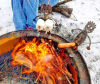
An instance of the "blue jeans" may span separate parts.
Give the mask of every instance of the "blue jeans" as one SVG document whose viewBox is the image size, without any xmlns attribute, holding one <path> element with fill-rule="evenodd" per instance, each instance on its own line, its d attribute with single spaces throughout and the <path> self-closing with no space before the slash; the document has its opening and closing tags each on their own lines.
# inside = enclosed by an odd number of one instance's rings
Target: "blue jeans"
<svg viewBox="0 0 100 84">
<path fill-rule="evenodd" d="M 33 20 L 37 15 L 38 17 L 38 8 L 41 4 L 46 3 L 48 3 L 48 0 L 12 0 L 12 4 L 11 2 L 13 13 L 13 19 L 15 26 L 16 30 L 22 30 L 26 28 L 26 26 L 33 28 L 36 28 L 36 22 L 38 21 L 33 21 Z M 57 4 L 58 0 L 50 0 L 50 4 L 53 6 Z"/>
</svg>

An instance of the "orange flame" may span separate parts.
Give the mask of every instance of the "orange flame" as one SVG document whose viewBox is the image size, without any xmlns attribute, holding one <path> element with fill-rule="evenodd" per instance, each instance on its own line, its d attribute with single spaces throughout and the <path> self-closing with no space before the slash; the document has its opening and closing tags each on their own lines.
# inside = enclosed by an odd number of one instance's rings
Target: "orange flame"
<svg viewBox="0 0 100 84">
<path fill-rule="evenodd" d="M 41 81 L 42 84 L 46 84 L 44 83 L 51 84 L 61 84 L 63 83 L 62 80 L 66 80 L 67 82 L 65 83 L 71 84 L 70 80 L 68 79 L 71 78 L 72 78 L 72 76 L 68 71 L 66 67 L 67 67 L 66 63 L 68 62 L 68 55 L 66 54 L 62 51 L 58 54 L 53 46 L 54 45 L 52 45 L 48 42 L 43 39 L 41 39 L 41 42 L 39 41 L 35 38 L 31 41 L 27 42 L 24 40 L 23 40 L 16 45 L 12 53 L 12 59 L 13 57 L 12 65 L 23 65 L 27 67 L 28 68 L 30 69 L 25 69 L 24 68 L 23 73 L 27 73 L 27 74 L 32 72 L 36 72 L 37 73 L 37 77 L 36 82 Z M 65 60 L 62 59 L 64 58 Z"/>
</svg>

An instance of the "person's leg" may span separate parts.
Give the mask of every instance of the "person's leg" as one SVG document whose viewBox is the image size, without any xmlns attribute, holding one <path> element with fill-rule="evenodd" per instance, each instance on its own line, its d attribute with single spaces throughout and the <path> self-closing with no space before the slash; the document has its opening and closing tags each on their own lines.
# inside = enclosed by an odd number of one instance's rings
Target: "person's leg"
<svg viewBox="0 0 100 84">
<path fill-rule="evenodd" d="M 38 12 L 39 0 L 23 0 L 23 9 L 25 13 L 27 20 L 26 18 L 26 23 L 28 27 L 32 28 L 36 28 L 36 22 L 38 21 L 33 21 L 33 20 L 37 15 L 38 17 Z"/>
<path fill-rule="evenodd" d="M 52 6 L 56 5 L 58 2 L 58 0 L 49 0 L 51 2 L 49 4 Z M 39 6 L 44 3 L 47 4 L 48 4 L 48 0 L 43 0 L 39 0 Z"/>
<path fill-rule="evenodd" d="M 13 19 L 16 29 L 16 30 L 20 30 L 25 29 L 26 25 L 26 18 L 22 8 L 23 0 L 12 0 L 11 5 L 12 5 L 13 15 Z"/>
</svg>

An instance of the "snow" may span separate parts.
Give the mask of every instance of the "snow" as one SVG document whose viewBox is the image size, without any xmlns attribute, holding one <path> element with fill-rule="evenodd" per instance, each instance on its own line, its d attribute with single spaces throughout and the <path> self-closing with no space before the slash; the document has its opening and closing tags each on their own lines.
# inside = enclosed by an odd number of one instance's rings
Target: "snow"
<svg viewBox="0 0 100 84">
<path fill-rule="evenodd" d="M 9 0 L 0 0 L 0 35 L 4 34 L 8 32 L 13 31 L 15 30 L 12 18 L 12 12 L 11 5 L 11 1 Z"/>
<path fill-rule="evenodd" d="M 89 35 L 91 39 L 92 43 L 91 48 L 91 50 L 87 50 L 86 47 L 88 44 L 86 43 L 89 43 L 88 39 L 86 39 L 85 43 L 80 46 L 78 50 L 79 50 L 79 52 L 83 55 L 83 59 L 84 58 L 86 62 L 91 76 L 92 84 L 100 84 L 100 53 L 99 55 L 100 51 L 100 32 L 99 34 L 100 30 L 100 0 L 73 0 L 73 1 L 66 4 L 68 7 L 73 8 L 73 13 L 71 18 L 70 19 L 66 18 L 62 15 L 55 13 L 54 14 L 54 18 L 57 18 L 57 21 L 62 24 L 62 25 L 59 35 L 60 35 L 67 39 L 67 40 L 71 40 L 72 38 L 76 38 L 74 37 L 78 34 L 77 30 L 76 32 L 72 34 L 71 32 L 71 28 L 72 29 L 80 28 L 83 29 L 87 22 L 90 21 L 94 21 L 96 25 L 96 30 L 95 28 L 94 32 L 90 33 Z M 3 35 L 4 34 L 15 30 L 12 17 L 11 0 L 0 0 L 0 35 Z M 69 39 L 68 35 L 71 35 Z"/>
</svg>

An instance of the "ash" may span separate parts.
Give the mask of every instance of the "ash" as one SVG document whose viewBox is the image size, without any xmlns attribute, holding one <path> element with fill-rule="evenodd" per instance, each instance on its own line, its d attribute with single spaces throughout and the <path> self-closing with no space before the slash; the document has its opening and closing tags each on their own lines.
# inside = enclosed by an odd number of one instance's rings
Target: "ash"
<svg viewBox="0 0 100 84">
<path fill-rule="evenodd" d="M 73 13 L 70 19 L 69 19 L 64 16 L 57 13 L 54 13 L 53 17 L 56 18 L 57 18 L 58 23 L 60 23 L 60 29 L 58 33 L 56 28 L 54 33 L 54 30 L 53 33 L 57 34 L 70 41 L 74 41 L 73 40 L 75 37 L 79 32 L 77 31 L 73 33 L 71 33 L 71 29 L 74 29 L 79 28 L 83 29 L 87 22 L 90 21 L 94 21 L 96 24 L 96 28 L 93 33 L 89 34 L 90 38 L 91 38 L 92 42 L 91 50 L 87 50 L 86 47 L 88 45 L 87 43 L 89 42 L 87 38 L 86 41 L 80 46 L 78 50 L 79 50 L 79 52 L 83 55 L 83 59 L 84 58 L 86 62 L 91 76 L 92 84 L 100 84 L 100 64 L 99 66 L 100 62 L 100 27 L 99 29 L 100 25 L 100 0 L 73 0 L 73 1 L 66 4 L 68 7 L 73 8 Z M 4 34 L 15 30 L 12 18 L 12 17 L 11 0 L 0 0 L 0 20 L 1 18 L 0 23 L 0 35 L 3 35 Z M 2 84 L 6 84 L 8 83 L 4 83 Z M 18 84 L 20 84 L 19 82 Z"/>
</svg>

